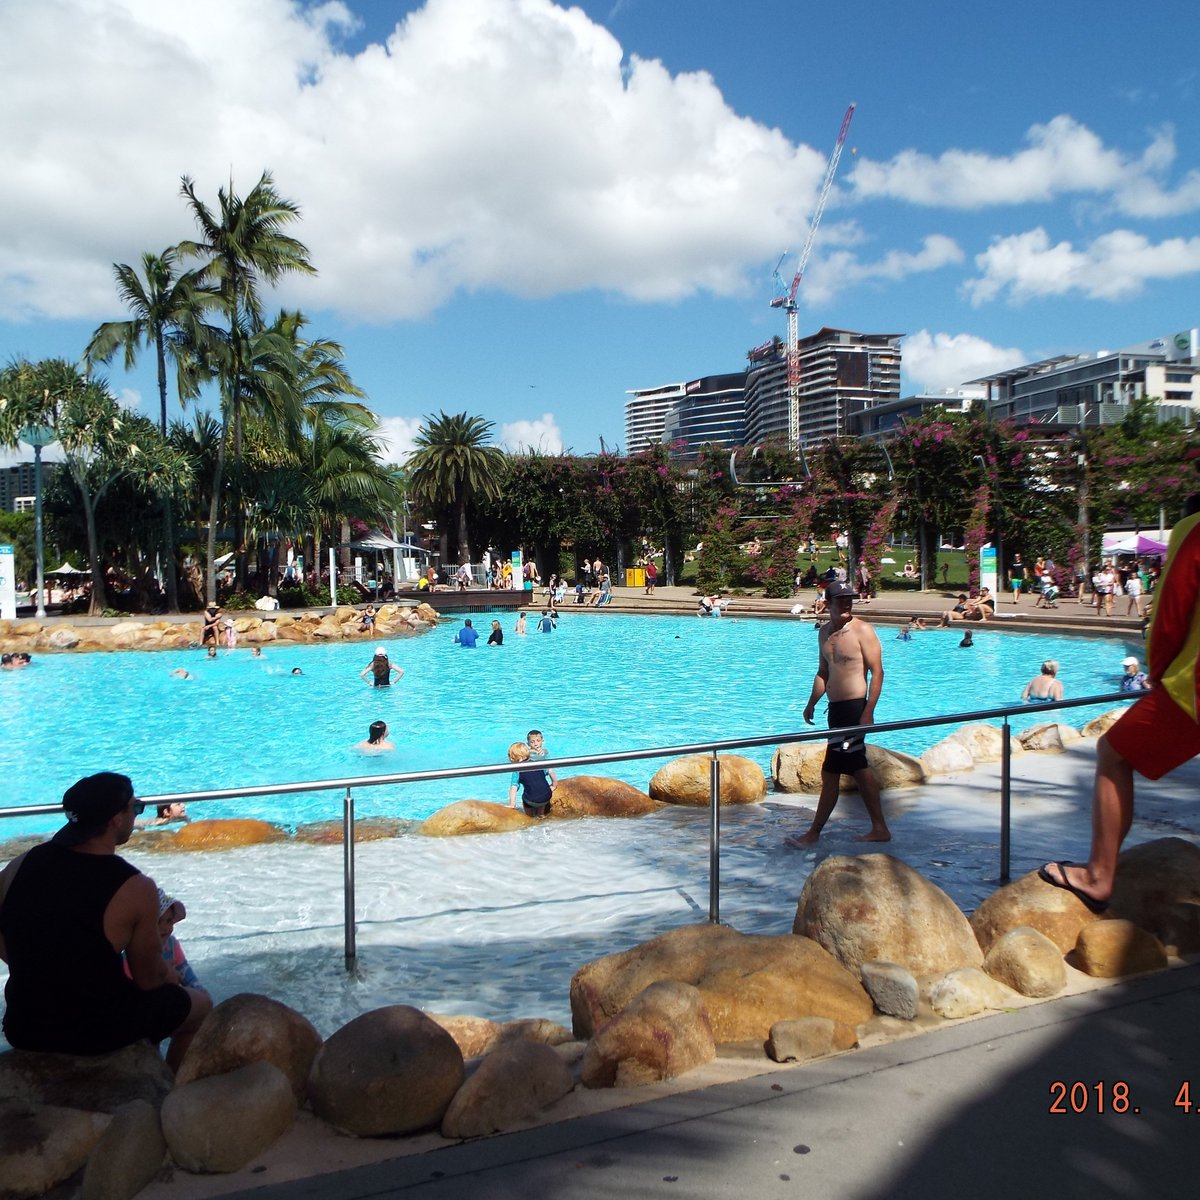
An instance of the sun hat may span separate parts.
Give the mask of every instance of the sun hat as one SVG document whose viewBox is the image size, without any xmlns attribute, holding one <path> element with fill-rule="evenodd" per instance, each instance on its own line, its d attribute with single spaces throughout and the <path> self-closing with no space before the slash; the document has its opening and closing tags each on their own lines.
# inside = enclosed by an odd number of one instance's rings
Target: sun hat
<svg viewBox="0 0 1200 1200">
<path fill-rule="evenodd" d="M 60 845 L 78 845 L 96 836 L 113 817 L 127 807 L 134 794 L 132 782 L 127 775 L 111 772 L 101 772 L 79 780 L 64 792 L 62 804 L 68 823 L 54 835 L 54 841 Z"/>
<path fill-rule="evenodd" d="M 183 920 L 186 916 L 186 909 L 182 902 L 165 892 L 163 888 L 157 887 L 158 901 L 158 915 L 160 919 L 174 906 L 178 906 L 180 913 L 175 920 Z"/>
<path fill-rule="evenodd" d="M 842 598 L 849 598 L 853 599 L 859 597 L 859 592 L 850 584 L 843 582 L 833 582 L 826 590 L 826 594 L 827 600 Z"/>
<path fill-rule="evenodd" d="M 1122 666 L 1138 666 L 1139 660 L 1133 656 L 1128 656 L 1122 660 Z"/>
<path fill-rule="evenodd" d="M 378 657 L 379 656 L 387 657 L 387 649 L 383 646 L 378 646 L 375 650 L 374 654 Z"/>
</svg>

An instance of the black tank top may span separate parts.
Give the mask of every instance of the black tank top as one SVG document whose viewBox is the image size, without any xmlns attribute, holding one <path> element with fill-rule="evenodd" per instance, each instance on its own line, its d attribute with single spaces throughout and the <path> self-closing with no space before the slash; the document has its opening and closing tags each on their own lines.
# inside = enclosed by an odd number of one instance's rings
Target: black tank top
<svg viewBox="0 0 1200 1200">
<path fill-rule="evenodd" d="M 127 1004 L 133 984 L 124 974 L 121 955 L 114 950 L 103 930 L 104 911 L 119 888 L 139 871 L 119 856 L 78 853 L 49 841 L 30 850 L 11 883 L 0 913 L 0 926 L 7 948 L 10 976 L 5 988 L 6 1008 L 3 1031 L 13 1047 L 35 1049 L 70 1045 L 80 1028 Z"/>
</svg>

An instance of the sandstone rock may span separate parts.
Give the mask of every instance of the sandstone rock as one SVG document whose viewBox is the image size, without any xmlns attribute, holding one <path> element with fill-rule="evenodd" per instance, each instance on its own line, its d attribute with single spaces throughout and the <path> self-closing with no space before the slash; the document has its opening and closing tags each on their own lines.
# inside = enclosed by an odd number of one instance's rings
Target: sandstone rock
<svg viewBox="0 0 1200 1200">
<path fill-rule="evenodd" d="M 778 1022 L 772 1026 L 766 1046 L 767 1055 L 775 1062 L 805 1061 L 857 1046 L 858 1037 L 855 1028 L 821 1017 L 806 1017 Z"/>
<path fill-rule="evenodd" d="M 309 1089 L 315 1114 L 350 1135 L 365 1137 L 408 1133 L 438 1125 L 465 1076 L 463 1057 L 449 1033 L 419 1011 L 407 1006 L 391 1006 L 363 1014 L 338 1030 L 325 1043 L 315 1060 Z"/>
<path fill-rule="evenodd" d="M 1163 945 L 1168 956 L 1181 957 L 1200 953 L 1200 904 L 1175 904 L 1163 907 L 1158 914 L 1154 933 Z"/>
<path fill-rule="evenodd" d="M 161 1113 L 163 1132 L 173 1160 L 186 1170 L 197 1173 L 226 1173 L 239 1170 L 268 1148 L 292 1127 L 297 1109 L 291 1086 L 283 1072 L 268 1062 L 260 1060 L 226 1074 L 207 1077 L 176 1088 L 165 1101 Z"/>
<path fill-rule="evenodd" d="M 498 1040 L 501 1045 L 512 1041 L 525 1040 L 552 1046 L 572 1041 L 573 1033 L 557 1023 L 544 1018 L 528 1018 L 506 1022 L 500 1027 Z"/>
<path fill-rule="evenodd" d="M 921 765 L 926 777 L 970 770 L 974 769 L 974 760 L 968 745 L 949 736 L 926 750 L 920 757 Z"/>
<path fill-rule="evenodd" d="M 438 623 L 439 617 L 436 611 L 426 602 L 422 602 L 417 607 L 416 611 L 418 616 L 421 621 L 434 625 Z"/>
<path fill-rule="evenodd" d="M 82 1168 L 112 1118 L 105 1114 L 11 1099 L 0 1101 L 0 1194 L 13 1197 L 39 1196 L 70 1177 Z"/>
<path fill-rule="evenodd" d="M 1114 978 L 1167 967 L 1167 957 L 1163 946 L 1155 936 L 1125 920 L 1112 919 L 1085 926 L 1080 931 L 1074 953 L 1074 964 L 1085 973 L 1096 978 Z"/>
<path fill-rule="evenodd" d="M 309 635 L 313 638 L 319 640 L 341 640 L 344 635 L 342 625 L 335 616 L 326 616 L 314 627 L 310 628 Z"/>
<path fill-rule="evenodd" d="M 221 850 L 259 844 L 287 841 L 287 834 L 281 828 L 261 820 L 237 818 L 233 819 L 210 819 L 194 820 L 180 827 L 172 840 L 172 848 L 176 850 L 199 851 Z"/>
<path fill-rule="evenodd" d="M 580 1080 L 588 1088 L 640 1086 L 673 1078 L 712 1060 L 716 1053 L 714 1033 L 700 990 L 686 983 L 670 980 L 651 984 L 624 1007 L 620 1013 L 598 1029 L 583 1055 Z"/>
<path fill-rule="evenodd" d="M 603 816 L 608 817 L 632 817 L 655 811 L 662 805 L 645 793 L 620 780 L 585 775 L 559 779 L 554 791 L 550 815 L 557 817 Z"/>
<path fill-rule="evenodd" d="M 1175 911 L 1175 905 L 1200 905 L 1200 847 L 1177 836 L 1155 840 L 1132 847 L 1121 854 L 1110 909 L 1110 915 L 1126 919 L 1161 937 L 1166 916 Z"/>
<path fill-rule="evenodd" d="M 1026 751 L 1037 752 L 1059 752 L 1072 744 L 1082 740 L 1082 735 L 1072 726 L 1059 722 L 1051 722 L 1028 729 L 1017 735 L 1019 741 Z"/>
<path fill-rule="evenodd" d="M 79 645 L 81 639 L 79 633 L 73 628 L 69 626 L 57 626 L 48 636 L 46 640 L 47 645 L 57 650 L 68 650 L 73 649 Z"/>
<path fill-rule="evenodd" d="M 933 983 L 930 992 L 930 1005 L 939 1016 L 948 1019 L 960 1019 L 987 1010 L 999 1010 L 1010 1006 L 1016 997 L 1013 992 L 975 967 L 955 969 Z"/>
<path fill-rule="evenodd" d="M 354 839 L 356 844 L 390 839 L 399 837 L 414 826 L 416 822 L 398 818 L 374 817 L 355 820 Z M 298 827 L 294 836 L 296 841 L 308 844 L 331 845 L 341 845 L 344 840 L 344 828 L 341 820 L 332 820 L 306 824 Z"/>
<path fill-rule="evenodd" d="M 268 1061 L 286 1075 L 298 1104 L 303 1102 L 312 1065 L 322 1040 L 314 1026 L 297 1011 L 269 997 L 245 993 L 235 995 L 216 1005 L 197 1032 L 176 1073 L 176 1087 L 209 1077 L 226 1074 L 252 1062 Z"/>
<path fill-rule="evenodd" d="M 874 961 L 861 963 L 862 983 L 877 1010 L 882 1014 L 903 1020 L 914 1020 L 917 1014 L 919 1001 L 919 991 L 916 979 L 909 971 L 895 963 Z"/>
<path fill-rule="evenodd" d="M 464 1059 L 479 1057 L 489 1052 L 499 1042 L 501 1026 L 495 1022 L 481 1017 L 448 1015 L 430 1013 L 426 1015 L 449 1033 L 458 1047 Z"/>
<path fill-rule="evenodd" d="M 1061 951 L 1046 935 L 1030 927 L 1017 927 L 1009 931 L 993 943 L 984 960 L 983 969 L 992 978 L 1024 996 L 1041 998 L 1057 995 L 1066 985 L 1066 967 Z"/>
<path fill-rule="evenodd" d="M 805 1016 L 826 1016 L 854 1027 L 871 1016 L 871 1002 L 854 977 L 820 946 L 806 938 L 744 935 L 724 926 L 701 924 L 684 926 L 624 952 L 601 958 L 580 968 L 571 980 L 570 993 L 574 1033 L 589 1038 L 604 1022 L 621 1012 L 631 1000 L 651 984 L 668 979 L 693 984 L 700 992 L 718 1043 L 746 1040 L 764 1041 L 777 1020 Z"/>
<path fill-rule="evenodd" d="M 144 1101 L 134 1101 L 115 1112 L 111 1123 L 101 1136 L 88 1159 L 82 1180 L 81 1200 L 129 1200 L 156 1177 L 163 1165 L 167 1151 L 157 1109 Z"/>
<path fill-rule="evenodd" d="M 985 954 L 999 938 L 1012 929 L 1028 926 L 1046 935 L 1064 956 L 1074 946 L 1081 927 L 1105 918 L 1091 912 L 1083 903 L 1063 889 L 1055 887 L 1041 880 L 1035 870 L 992 893 L 973 913 L 970 924 Z"/>
<path fill-rule="evenodd" d="M 821 786 L 821 769 L 826 749 L 825 742 L 817 743 L 793 743 L 777 748 L 773 755 L 771 773 L 777 790 L 792 793 L 819 793 Z M 875 772 L 882 790 L 915 786 L 924 780 L 924 774 L 920 759 L 868 743 L 867 756 L 869 765 Z M 842 792 L 856 791 L 856 784 L 851 776 L 842 776 L 839 787 Z"/>
<path fill-rule="evenodd" d="M 157 1110 L 173 1086 L 173 1076 L 154 1046 L 142 1041 L 105 1055 L 85 1056 L 24 1051 L 8 1051 L 0 1055 L 0 1097 L 110 1113 L 135 1100 L 144 1100 Z"/>
<path fill-rule="evenodd" d="M 504 832 L 525 828 L 537 823 L 537 818 L 531 818 L 519 809 L 495 802 L 478 800 L 465 800 L 453 803 L 433 814 L 416 827 L 415 833 L 429 837 L 447 837 L 474 834 Z"/>
<path fill-rule="evenodd" d="M 1127 708 L 1117 708 L 1109 711 L 1085 723 L 1080 730 L 1081 735 L 1086 738 L 1098 738 L 1109 730 L 1124 713 Z"/>
<path fill-rule="evenodd" d="M 570 1069 L 549 1046 L 518 1040 L 498 1047 L 484 1059 L 453 1097 L 441 1123 L 442 1137 L 461 1138 L 484 1136 L 513 1126 L 533 1117 L 572 1091 L 574 1083 Z"/>
<path fill-rule="evenodd" d="M 957 741 L 966 746 L 975 762 L 999 762 L 1002 756 L 1004 735 L 1003 728 L 984 723 L 971 723 L 963 726 L 950 735 L 950 739 Z M 1015 755 L 1024 752 L 1024 748 L 1017 739 L 1010 735 L 1010 754 Z"/>
<path fill-rule="evenodd" d="M 656 772 L 650 781 L 649 792 L 653 800 L 693 807 L 708 807 L 710 800 L 710 756 L 700 754 L 686 756 L 667 763 Z M 759 802 L 766 794 L 766 782 L 761 768 L 751 760 L 737 755 L 719 754 L 718 759 L 720 770 L 719 800 L 722 806 Z"/>
<path fill-rule="evenodd" d="M 858 857 L 830 856 L 807 879 L 798 903 L 792 932 L 814 939 L 857 975 L 863 962 L 879 960 L 898 964 L 917 976 L 936 974 L 959 967 L 979 967 L 983 957 L 967 919 L 944 892 L 900 860 L 887 854 L 870 854 Z"/>
</svg>

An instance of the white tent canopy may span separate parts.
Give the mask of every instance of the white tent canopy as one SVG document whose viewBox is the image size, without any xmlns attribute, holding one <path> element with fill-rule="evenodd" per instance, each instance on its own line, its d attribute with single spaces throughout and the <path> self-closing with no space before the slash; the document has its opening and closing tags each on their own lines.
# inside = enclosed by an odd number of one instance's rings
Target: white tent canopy
<svg viewBox="0 0 1200 1200">
<path fill-rule="evenodd" d="M 60 577 L 67 578 L 90 575 L 89 571 L 76 568 L 65 560 L 58 568 L 44 573 L 49 577 Z"/>
<path fill-rule="evenodd" d="M 1161 555 L 1166 553 L 1167 543 L 1140 533 L 1124 534 L 1104 534 L 1102 549 L 1104 555 Z"/>
</svg>

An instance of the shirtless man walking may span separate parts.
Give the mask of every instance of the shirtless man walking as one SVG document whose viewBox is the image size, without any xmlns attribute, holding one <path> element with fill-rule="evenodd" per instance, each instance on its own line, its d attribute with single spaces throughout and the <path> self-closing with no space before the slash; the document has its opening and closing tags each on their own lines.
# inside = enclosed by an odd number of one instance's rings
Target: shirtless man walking
<svg viewBox="0 0 1200 1200">
<path fill-rule="evenodd" d="M 819 632 L 819 664 L 804 713 L 805 722 L 813 724 L 815 706 L 823 694 L 829 698 L 828 722 L 831 729 L 871 724 L 884 679 L 880 641 L 873 628 L 852 614 L 852 604 L 858 593 L 846 583 L 832 583 L 827 590 L 830 619 Z M 858 735 L 830 738 L 822 768 L 822 786 L 812 826 L 803 836 L 785 838 L 786 844 L 801 847 L 815 844 L 838 800 L 841 774 L 853 775 L 872 824 L 861 840 L 883 843 L 892 839 L 882 811 L 879 783 L 867 761 L 864 739 Z"/>
</svg>

